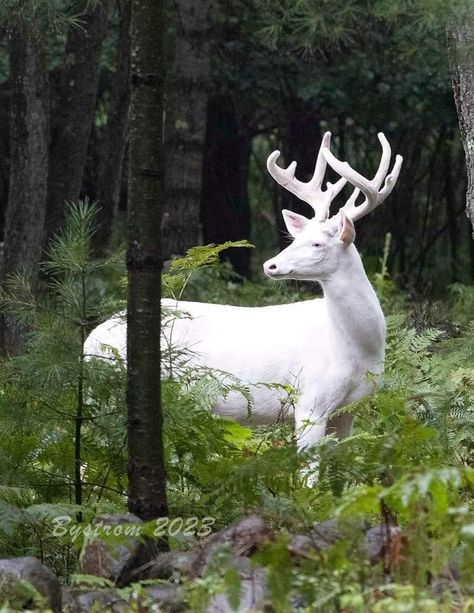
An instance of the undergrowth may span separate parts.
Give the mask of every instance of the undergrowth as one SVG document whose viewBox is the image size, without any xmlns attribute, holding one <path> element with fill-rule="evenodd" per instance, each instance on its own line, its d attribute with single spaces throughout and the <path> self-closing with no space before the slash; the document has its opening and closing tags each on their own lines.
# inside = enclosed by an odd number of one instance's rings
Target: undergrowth
<svg viewBox="0 0 474 613">
<path fill-rule="evenodd" d="M 453 337 L 435 322 L 418 329 L 409 326 L 417 307 L 395 288 L 386 267 L 389 245 L 387 241 L 380 272 L 372 279 L 388 317 L 386 372 L 379 392 L 346 408 L 356 415 L 354 434 L 341 442 L 328 435 L 314 450 L 296 453 L 291 425 L 281 423 L 252 430 L 214 415 L 209 410 L 219 396 L 236 390 L 247 398 L 251 409 L 251 390 L 223 373 L 189 367 L 178 369 L 162 383 L 170 517 L 213 517 L 213 531 L 252 510 L 265 518 L 280 537 L 256 556 L 268 569 L 275 610 L 374 611 L 434 611 L 471 610 L 474 567 L 473 463 L 474 445 L 474 321 L 466 306 L 472 303 L 473 288 L 454 287 L 443 314 L 457 329 Z M 20 274 L 12 278 L 0 298 L 1 308 L 18 317 L 29 330 L 25 354 L 0 363 L 0 422 L 3 435 L 0 451 L 0 556 L 38 555 L 68 581 L 74 573 L 84 534 L 54 534 L 57 517 L 67 517 L 85 525 L 101 512 L 126 510 L 124 367 L 118 356 L 110 361 L 85 360 L 82 351 L 83 333 L 122 307 L 124 284 L 120 256 L 97 262 L 90 253 L 94 213 L 92 206 L 80 203 L 71 209 L 65 234 L 53 244 L 42 274 L 48 290 L 37 297 Z M 287 302 L 312 297 L 306 288 L 242 280 L 217 261 L 224 246 L 199 247 L 173 263 L 164 278 L 164 292 L 173 297 L 248 305 Z M 404 538 L 398 549 L 371 566 L 361 554 L 355 531 L 332 548 L 295 563 L 286 546 L 292 534 L 308 532 L 314 523 L 334 518 L 342 525 L 360 520 L 369 526 L 389 523 L 400 527 Z M 238 594 L 238 578 L 223 564 L 189 586 L 191 600 L 198 611 L 212 590 Z M 311 484 L 301 469 L 318 456 L 319 479 Z M 172 547 L 186 546 L 181 534 L 169 540 Z M 294 594 L 304 594 L 304 606 L 294 601 Z M 80 422 L 80 457 L 77 451 L 78 418 Z M 180 359 L 171 346 L 171 359 Z M 288 389 L 289 403 L 295 391 Z"/>
</svg>

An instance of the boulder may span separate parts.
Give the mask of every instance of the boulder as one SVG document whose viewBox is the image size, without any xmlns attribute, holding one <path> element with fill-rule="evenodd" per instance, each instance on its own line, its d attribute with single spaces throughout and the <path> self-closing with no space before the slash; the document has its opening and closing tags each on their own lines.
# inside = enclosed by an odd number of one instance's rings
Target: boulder
<svg viewBox="0 0 474 613">
<path fill-rule="evenodd" d="M 234 556 L 229 562 L 230 567 L 234 568 L 237 572 L 240 579 L 240 600 L 237 609 L 233 608 L 233 603 L 231 603 L 228 595 L 224 593 L 218 594 L 212 597 L 206 608 L 206 613 L 235 613 L 235 611 L 245 613 L 252 611 L 261 611 L 267 608 L 269 591 L 267 578 L 268 572 L 265 568 L 253 566 L 249 558 L 238 556 Z"/>
<path fill-rule="evenodd" d="M 394 525 L 379 525 L 367 530 L 365 537 L 365 549 L 369 559 L 373 564 L 383 559 L 392 571 L 399 565 L 402 551 L 405 545 L 405 540 L 399 527 Z"/>
<path fill-rule="evenodd" d="M 228 527 L 212 535 L 196 548 L 198 554 L 193 564 L 192 571 L 192 576 L 202 576 L 206 571 L 216 552 L 224 546 L 226 546 L 234 556 L 240 556 L 249 557 L 263 545 L 274 539 L 274 532 L 269 528 L 264 519 L 255 515 L 249 515 L 235 522 Z"/>
<path fill-rule="evenodd" d="M 61 586 L 55 574 L 38 559 L 34 557 L 22 557 L 18 558 L 0 560 L 0 603 L 2 607 L 7 601 L 11 610 L 49 608 L 56 612 L 61 610 Z"/>
<path fill-rule="evenodd" d="M 338 522 L 332 519 L 314 525 L 310 533 L 305 535 L 299 534 L 293 536 L 288 547 L 291 553 L 301 557 L 307 557 L 330 548 L 339 541 L 345 540 L 352 545 L 353 551 L 365 557 L 373 564 L 383 560 L 393 569 L 398 565 L 404 544 L 404 539 L 399 526 L 381 524 L 371 528 L 363 521 L 352 520 L 344 522 Z"/>
<path fill-rule="evenodd" d="M 93 523 L 92 528 L 98 536 L 84 545 L 80 559 L 80 573 L 104 578 L 115 583 L 122 584 L 130 569 L 136 568 L 145 562 L 144 549 L 144 541 L 137 533 L 141 520 L 133 514 L 104 514 L 96 518 Z"/>
<path fill-rule="evenodd" d="M 141 613 L 147 613 L 153 605 L 158 606 L 161 613 L 179 613 L 185 609 L 184 597 L 178 585 L 168 584 L 169 585 L 146 586 L 136 586 L 135 591 L 137 595 L 132 601 L 130 594 L 117 588 L 95 589 L 85 588 L 80 586 L 63 588 L 63 613 L 85 613 L 89 611 L 107 611 L 107 613 L 128 613 L 132 610 Z"/>
<path fill-rule="evenodd" d="M 274 534 L 263 519 L 254 515 L 249 515 L 235 522 L 228 527 L 210 536 L 195 547 L 185 552 L 171 552 L 159 555 L 148 568 L 146 577 L 165 579 L 179 577 L 183 575 L 190 577 L 199 577 L 204 575 L 216 552 L 223 547 L 228 548 L 233 556 L 249 557 L 263 544 L 273 539 Z"/>
<path fill-rule="evenodd" d="M 147 572 L 147 578 L 154 579 L 167 579 L 176 580 L 182 577 L 191 575 L 200 555 L 199 549 L 192 549 L 189 551 L 174 551 L 162 553 L 154 559 Z"/>
</svg>

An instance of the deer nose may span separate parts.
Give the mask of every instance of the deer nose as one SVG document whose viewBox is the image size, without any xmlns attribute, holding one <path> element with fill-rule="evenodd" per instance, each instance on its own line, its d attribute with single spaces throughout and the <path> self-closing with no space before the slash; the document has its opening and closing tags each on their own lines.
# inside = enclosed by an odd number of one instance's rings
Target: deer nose
<svg viewBox="0 0 474 613">
<path fill-rule="evenodd" d="M 263 266 L 265 274 L 270 275 L 274 274 L 278 269 L 278 265 L 271 261 L 267 261 L 269 262 L 265 262 L 264 266 Z"/>
</svg>

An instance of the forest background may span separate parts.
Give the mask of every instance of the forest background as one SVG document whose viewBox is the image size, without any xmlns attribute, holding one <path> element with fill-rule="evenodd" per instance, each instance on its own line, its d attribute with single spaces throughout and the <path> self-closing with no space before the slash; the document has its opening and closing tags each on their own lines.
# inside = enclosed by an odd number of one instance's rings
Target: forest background
<svg viewBox="0 0 474 613">
<path fill-rule="evenodd" d="M 252 508 L 283 534 L 259 559 L 271 571 L 274 605 L 303 590 L 307 603 L 333 610 L 376 610 L 382 601 L 394 611 L 472 606 L 473 473 L 474 409 L 474 306 L 473 177 L 474 13 L 470 2 L 432 0 L 220 1 L 178 0 L 168 3 L 165 36 L 165 189 L 162 257 L 170 263 L 164 278 L 164 292 L 200 300 L 260 305 L 314 296 L 319 289 L 306 284 L 274 287 L 261 279 L 261 263 L 286 244 L 280 210 L 287 208 L 308 215 L 305 205 L 273 183 L 266 170 L 266 156 L 279 148 L 286 164 L 297 159 L 299 179 L 309 179 L 324 131 L 332 130 L 334 153 L 368 176 L 374 174 L 379 156 L 376 134 L 382 130 L 404 163 L 400 181 L 389 200 L 357 227 L 357 244 L 388 318 L 388 354 L 385 386 L 375 398 L 360 405 L 355 436 L 340 444 L 330 437 L 320 446 L 321 477 L 315 488 L 300 479 L 298 469 L 308 458 L 295 453 L 290 432 L 278 423 L 274 429 L 251 431 L 208 414 L 214 398 L 230 389 L 249 391 L 209 373 L 188 373 L 189 380 L 163 382 L 169 516 L 212 515 L 220 528 Z M 2 349 L 0 417 L 5 435 L 1 452 L 0 525 L 3 556 L 35 553 L 69 582 L 78 565 L 74 543 L 51 537 L 51 520 L 60 510 L 85 520 L 105 510 L 123 511 L 126 489 L 124 370 L 105 364 L 89 369 L 81 352 L 84 332 L 124 305 L 123 244 L 129 189 L 128 146 L 130 107 L 130 1 L 0 1 L 0 230 L 2 238 Z M 370 569 L 360 552 L 337 544 L 337 552 L 295 565 L 285 548 L 288 534 L 322 520 L 358 515 L 371 526 L 381 520 L 402 527 L 404 552 Z M 190 582 L 190 599 L 202 604 L 205 593 L 234 589 L 238 577 L 212 568 L 209 579 Z M 176 259 L 194 246 L 244 240 L 258 247 L 194 250 L 185 259 Z"/>
</svg>

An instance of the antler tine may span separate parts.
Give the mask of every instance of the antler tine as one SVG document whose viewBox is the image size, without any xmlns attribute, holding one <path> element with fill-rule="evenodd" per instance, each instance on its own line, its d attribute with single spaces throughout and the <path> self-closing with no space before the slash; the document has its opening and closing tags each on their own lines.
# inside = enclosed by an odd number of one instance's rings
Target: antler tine
<svg viewBox="0 0 474 613">
<path fill-rule="evenodd" d="M 278 166 L 276 163 L 281 151 L 275 151 L 270 154 L 267 160 L 267 167 L 270 174 L 279 184 L 302 200 L 309 204 L 315 212 L 315 218 L 319 221 L 324 221 L 328 216 L 331 202 L 344 186 L 347 181 L 345 178 L 341 178 L 334 184 L 328 182 L 326 185 L 326 190 L 322 191 L 322 185 L 327 165 L 327 161 L 323 155 L 323 150 L 330 147 L 331 133 L 327 131 L 323 137 L 320 149 L 317 158 L 313 176 L 309 182 L 303 182 L 298 180 L 295 176 L 297 163 L 293 162 L 285 169 Z"/>
<path fill-rule="evenodd" d="M 328 148 L 324 148 L 322 153 L 329 164 L 335 171 L 350 182 L 356 188 L 351 196 L 343 208 L 344 212 L 354 221 L 362 218 L 379 205 L 390 194 L 394 187 L 400 171 L 403 160 L 402 156 L 397 155 L 391 172 L 387 177 L 391 156 L 391 148 L 384 134 L 380 132 L 378 135 L 379 140 L 382 146 L 382 154 L 380 163 L 376 174 L 372 180 L 367 179 L 354 170 L 347 162 L 342 162 L 333 155 Z M 365 201 L 360 205 L 356 207 L 355 203 L 360 191 L 365 195 Z"/>
<path fill-rule="evenodd" d="M 355 204 L 360 193 L 360 189 L 356 188 L 355 188 L 349 198 L 341 209 L 347 216 L 352 218 L 352 212 L 357 208 Z"/>
</svg>

